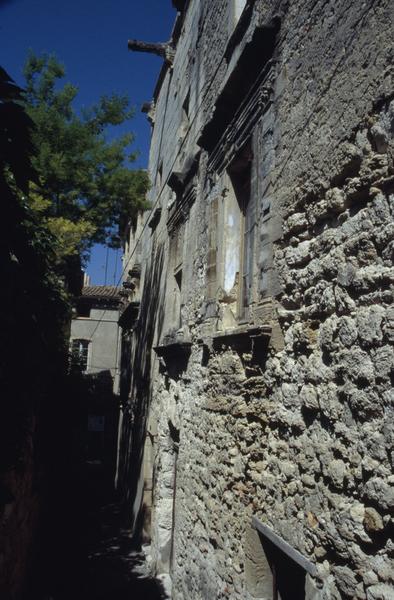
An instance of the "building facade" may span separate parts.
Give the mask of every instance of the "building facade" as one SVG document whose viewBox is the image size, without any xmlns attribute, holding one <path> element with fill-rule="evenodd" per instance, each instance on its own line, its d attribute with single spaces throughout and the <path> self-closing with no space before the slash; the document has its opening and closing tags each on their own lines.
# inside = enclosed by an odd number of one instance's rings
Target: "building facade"
<svg viewBox="0 0 394 600">
<path fill-rule="evenodd" d="M 122 316 L 121 420 L 117 477 L 136 536 L 149 543 L 153 571 L 171 575 L 174 600 L 328 599 L 351 598 L 383 600 L 393 599 L 392 529 L 391 512 L 394 507 L 394 481 L 392 473 L 393 398 L 391 386 L 394 331 L 393 281 L 394 211 L 392 36 L 393 6 L 389 0 L 307 0 L 301 2 L 250 0 L 178 0 L 178 14 L 151 105 L 145 108 L 152 125 L 150 168 L 152 209 L 131 226 L 125 257 L 125 284 L 128 294 Z"/>
<path fill-rule="evenodd" d="M 70 341 L 71 368 L 82 372 L 85 385 L 81 393 L 86 423 L 85 456 L 89 464 L 96 465 L 104 474 L 110 485 L 113 478 L 113 472 L 116 461 L 117 431 L 119 415 L 119 403 L 118 399 L 119 387 L 120 329 L 118 324 L 121 299 L 121 289 L 115 286 L 100 286 L 84 285 L 81 294 L 76 302 L 75 313 L 71 322 Z"/>
<path fill-rule="evenodd" d="M 119 370 L 118 366 L 120 346 L 120 335 L 118 323 L 121 300 L 121 289 L 114 286 L 99 286 L 85 285 L 76 303 L 75 312 L 71 323 L 70 342 L 71 357 L 79 361 L 83 372 L 90 375 L 106 372 L 112 380 L 114 393 L 117 393 L 119 385 Z"/>
</svg>

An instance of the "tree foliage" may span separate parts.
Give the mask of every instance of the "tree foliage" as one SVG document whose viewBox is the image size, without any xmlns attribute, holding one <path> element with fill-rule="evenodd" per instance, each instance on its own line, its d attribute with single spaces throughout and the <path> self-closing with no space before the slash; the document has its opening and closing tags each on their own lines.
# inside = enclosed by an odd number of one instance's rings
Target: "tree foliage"
<svg viewBox="0 0 394 600">
<path fill-rule="evenodd" d="M 97 104 L 78 113 L 72 106 L 79 90 L 69 83 L 62 84 L 65 74 L 64 67 L 52 56 L 38 57 L 30 53 L 25 66 L 26 92 L 26 110 L 35 125 L 33 141 L 37 151 L 31 163 L 38 174 L 38 181 L 32 191 L 32 205 L 58 239 L 58 253 L 64 257 L 74 253 L 85 254 L 93 243 L 106 243 L 113 247 L 119 244 L 118 227 L 128 218 L 132 218 L 144 205 L 148 181 L 146 171 L 130 169 L 136 155 L 127 151 L 134 138 L 131 133 L 109 140 L 108 128 L 119 125 L 131 119 L 134 113 L 126 96 L 102 96 Z"/>
<path fill-rule="evenodd" d="M 70 309 L 62 281 L 56 273 L 56 257 L 53 249 L 55 240 L 46 227 L 42 226 L 26 200 L 30 182 L 38 181 L 38 177 L 32 165 L 33 155 L 32 133 L 35 126 L 23 107 L 23 92 L 13 81 L 6 71 L 0 67 L 0 195 L 2 202 L 2 235 L 0 239 L 0 275 L 3 286 L 0 300 L 3 318 L 0 324 L 0 335 L 3 350 L 0 361 L 0 470 L 18 459 L 33 417 L 42 414 L 42 407 L 50 396 L 49 389 L 53 383 L 64 370 L 66 353 L 66 329 L 70 314 Z"/>
</svg>

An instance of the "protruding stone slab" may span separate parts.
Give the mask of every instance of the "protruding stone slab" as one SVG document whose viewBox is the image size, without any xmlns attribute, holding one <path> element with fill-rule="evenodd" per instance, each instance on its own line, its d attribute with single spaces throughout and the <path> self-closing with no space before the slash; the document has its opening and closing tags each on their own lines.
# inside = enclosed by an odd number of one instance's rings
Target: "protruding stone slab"
<svg viewBox="0 0 394 600">
<path fill-rule="evenodd" d="M 264 536 L 268 539 L 283 552 L 293 560 L 312 576 L 316 576 L 318 573 L 315 565 L 308 559 L 279 536 L 270 528 L 255 517 L 252 517 L 252 526 Z"/>
</svg>

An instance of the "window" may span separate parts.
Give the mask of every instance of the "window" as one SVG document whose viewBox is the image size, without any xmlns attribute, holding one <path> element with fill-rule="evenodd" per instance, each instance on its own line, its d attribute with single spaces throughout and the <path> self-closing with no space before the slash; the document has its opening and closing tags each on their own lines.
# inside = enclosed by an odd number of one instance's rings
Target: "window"
<svg viewBox="0 0 394 600">
<path fill-rule="evenodd" d="M 255 195 L 252 191 L 252 166 L 253 156 L 251 143 L 249 140 L 232 160 L 223 176 L 224 190 L 222 196 L 211 201 L 210 208 L 208 238 L 207 277 L 207 294 L 209 299 L 215 299 L 219 302 L 222 325 L 224 329 L 235 327 L 239 322 L 248 321 L 250 308 L 254 295 L 255 254 L 254 250 L 256 221 Z"/>
<path fill-rule="evenodd" d="M 251 192 L 251 185 L 252 163 L 253 156 L 250 142 L 248 142 L 238 154 L 232 162 L 228 170 L 228 172 L 232 185 L 232 193 L 235 197 L 238 208 L 238 216 L 233 220 L 238 230 L 237 234 L 239 246 L 238 255 L 236 259 L 238 263 L 239 290 L 237 302 L 237 318 L 248 318 L 248 308 L 252 301 L 252 291 L 254 266 L 254 245 L 255 217 L 254 198 Z"/>
<path fill-rule="evenodd" d="M 80 371 L 86 371 L 88 363 L 88 356 L 89 340 L 83 339 L 72 339 L 71 354 L 71 365 L 82 370 Z"/>
<path fill-rule="evenodd" d="M 184 225 L 182 222 L 172 233 L 170 237 L 170 262 L 171 266 L 170 271 L 170 276 L 172 279 L 171 289 L 172 287 L 172 315 L 171 320 L 173 329 L 178 330 L 182 327 L 182 323 L 181 310 L 182 306 L 181 302 L 182 290 L 182 277 L 183 255 Z"/>
</svg>

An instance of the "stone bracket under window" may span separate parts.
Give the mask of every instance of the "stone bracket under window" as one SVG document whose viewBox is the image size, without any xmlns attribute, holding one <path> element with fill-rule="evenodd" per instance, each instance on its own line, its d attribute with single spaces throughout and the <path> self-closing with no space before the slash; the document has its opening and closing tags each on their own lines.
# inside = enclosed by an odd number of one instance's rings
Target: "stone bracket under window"
<svg viewBox="0 0 394 600">
<path fill-rule="evenodd" d="M 271 335 L 271 325 L 257 326 L 252 326 L 245 324 L 229 330 L 215 332 L 212 337 L 212 347 L 215 351 L 228 347 L 242 353 L 249 352 L 254 353 L 263 348 L 267 348 Z"/>
<path fill-rule="evenodd" d="M 191 353 L 192 342 L 179 340 L 172 337 L 163 340 L 164 343 L 153 348 L 154 351 L 161 361 L 167 372 L 171 377 L 176 378 L 184 371 L 186 370 Z"/>
<path fill-rule="evenodd" d="M 118 321 L 119 326 L 124 330 L 129 330 L 133 329 L 138 319 L 139 313 L 140 304 L 139 300 L 134 302 L 129 302 L 126 307 L 121 314 Z"/>
</svg>

